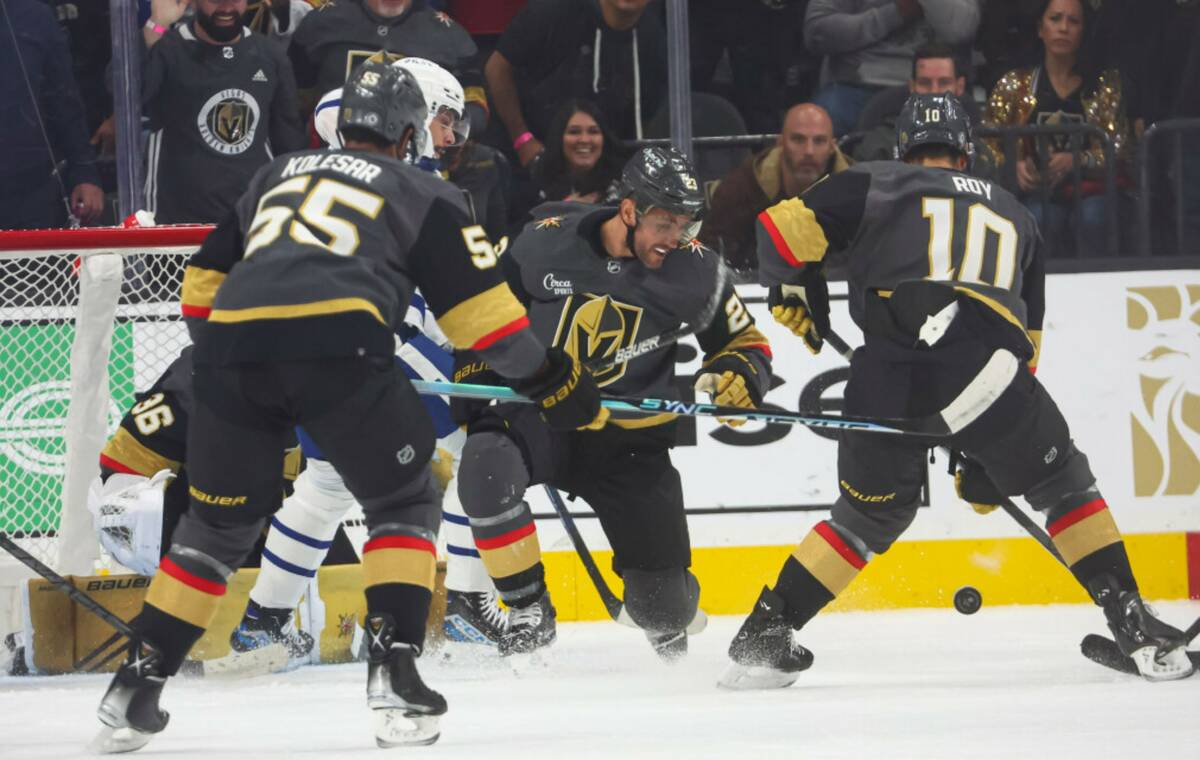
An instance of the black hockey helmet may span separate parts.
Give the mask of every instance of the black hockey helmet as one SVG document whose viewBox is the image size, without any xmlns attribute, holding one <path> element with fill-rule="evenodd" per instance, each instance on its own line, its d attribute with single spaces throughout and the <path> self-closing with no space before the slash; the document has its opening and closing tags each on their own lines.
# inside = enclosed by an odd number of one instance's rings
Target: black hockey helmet
<svg viewBox="0 0 1200 760">
<path fill-rule="evenodd" d="M 388 65 L 381 57 L 373 56 L 354 69 L 343 88 L 338 123 L 339 130 L 349 127 L 363 128 L 391 143 L 399 142 L 408 128 L 413 128 L 409 152 L 419 157 L 425 148 L 427 109 L 424 96 L 415 78 L 408 71 Z"/>
<path fill-rule="evenodd" d="M 913 149 L 923 145 L 943 145 L 960 152 L 970 161 L 974 154 L 970 120 L 959 100 L 953 94 L 924 94 L 916 93 L 909 96 L 902 108 L 896 124 L 897 135 L 895 158 L 903 160 Z"/>
<path fill-rule="evenodd" d="M 694 238 L 699 226 L 699 219 L 704 209 L 705 199 L 690 161 L 681 153 L 672 147 L 648 147 L 640 150 L 626 163 L 622 171 L 620 194 L 622 199 L 631 197 L 637 205 L 639 216 L 653 208 L 661 208 L 673 214 L 685 215 L 694 220 L 694 224 L 689 226 L 688 238 Z"/>
</svg>

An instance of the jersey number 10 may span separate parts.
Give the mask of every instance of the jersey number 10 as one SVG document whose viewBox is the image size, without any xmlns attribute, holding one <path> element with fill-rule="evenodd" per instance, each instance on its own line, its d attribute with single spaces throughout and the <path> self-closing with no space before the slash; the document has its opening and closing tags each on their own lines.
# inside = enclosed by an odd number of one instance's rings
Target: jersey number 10
<svg viewBox="0 0 1200 760">
<path fill-rule="evenodd" d="M 990 284 L 1006 290 L 1011 289 L 1015 276 L 1018 235 L 1014 224 L 982 203 L 973 203 L 967 210 L 965 237 L 955 224 L 955 199 L 924 197 L 922 201 L 922 214 L 930 223 L 928 279 Z M 982 278 L 986 260 L 990 256 L 994 276 L 991 283 L 986 283 Z M 988 251 L 989 232 L 995 234 L 995 250 Z"/>
</svg>

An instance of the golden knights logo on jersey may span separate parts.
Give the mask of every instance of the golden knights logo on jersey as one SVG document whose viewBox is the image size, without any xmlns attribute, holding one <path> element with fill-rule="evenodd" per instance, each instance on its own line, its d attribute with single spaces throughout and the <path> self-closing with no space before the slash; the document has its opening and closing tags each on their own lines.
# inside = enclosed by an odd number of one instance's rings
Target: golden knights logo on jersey
<svg viewBox="0 0 1200 760">
<path fill-rule="evenodd" d="M 343 78 L 348 80 L 354 69 L 367 60 L 371 60 L 389 65 L 409 56 L 403 54 L 377 50 L 361 50 L 353 49 L 346 52 L 346 67 Z M 379 26 L 381 30 L 386 30 L 387 26 Z"/>
<path fill-rule="evenodd" d="M 211 96 L 201 109 L 196 122 L 203 141 L 217 152 L 226 155 L 241 154 L 251 147 L 260 119 L 260 109 L 256 99 L 249 92 L 236 88 L 228 88 Z"/>
<path fill-rule="evenodd" d="M 611 358 L 618 351 L 634 344 L 643 312 L 643 308 L 614 300 L 608 295 L 584 294 L 570 296 L 564 303 L 553 344 L 576 357 L 583 363 L 599 359 Z M 595 375 L 596 383 L 602 387 L 617 381 L 625 374 L 629 362 L 625 361 Z"/>
</svg>

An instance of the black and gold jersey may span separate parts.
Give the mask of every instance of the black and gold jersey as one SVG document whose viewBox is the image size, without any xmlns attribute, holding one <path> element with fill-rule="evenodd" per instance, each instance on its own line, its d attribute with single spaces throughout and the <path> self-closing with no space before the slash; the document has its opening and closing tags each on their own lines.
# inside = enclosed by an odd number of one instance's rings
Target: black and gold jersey
<svg viewBox="0 0 1200 760">
<path fill-rule="evenodd" d="M 939 282 L 986 305 L 1019 335 L 1017 343 L 1026 343 L 1032 366 L 1036 366 L 1044 311 L 1044 264 L 1041 238 L 1032 215 L 1013 195 L 999 185 L 948 169 L 922 167 L 898 162 L 868 162 L 826 178 L 798 198 L 785 200 L 761 213 L 757 221 L 758 253 L 762 285 L 801 284 L 831 258 L 844 265 L 848 271 L 850 314 L 866 332 L 865 301 L 869 293 L 889 294 L 903 283 L 913 281 Z"/>
<path fill-rule="evenodd" d="M 713 293 L 719 255 L 697 242 L 669 253 L 660 269 L 647 269 L 635 258 L 613 258 L 605 252 L 600 239 L 600 225 L 616 214 L 616 207 L 561 202 L 543 204 L 532 211 L 534 220 L 526 226 L 503 261 L 510 286 L 527 307 L 533 329 L 542 341 L 562 348 L 585 362 L 613 358 L 640 340 L 675 329 L 701 312 Z M 718 312 L 710 324 L 696 334 L 706 359 L 728 350 L 742 352 L 757 370 L 765 394 L 770 375 L 768 342 L 730 284 L 726 286 Z M 620 362 L 595 376 L 605 393 L 676 398 L 673 384 L 677 347 L 672 345 Z M 633 420 L 617 421 L 628 427 Z M 663 422 L 654 417 L 642 422 Z"/>
<path fill-rule="evenodd" d="M 101 450 L 100 463 L 103 473 L 120 472 L 150 477 L 165 469 L 178 474 L 186 458 L 187 421 L 193 407 L 191 347 L 186 347 L 148 390 L 138 395 L 135 404 L 127 411 L 115 433 Z"/>
<path fill-rule="evenodd" d="M 238 41 L 222 46 L 197 40 L 190 24 L 171 30 L 149 52 L 143 79 L 143 103 L 151 128 L 147 149 L 146 204 L 160 223 L 216 223 L 226 214 L 256 171 L 274 156 L 303 148 L 307 140 L 300 117 L 296 84 L 285 54 L 275 41 L 246 30 Z"/>
<path fill-rule="evenodd" d="M 299 86 L 303 89 L 315 88 L 319 94 L 341 86 L 355 68 L 370 56 L 384 50 L 392 61 L 410 56 L 429 59 L 449 70 L 462 84 L 467 102 L 487 108 L 477 46 L 467 31 L 444 12 L 434 12 L 416 1 L 401 15 L 390 19 L 376 15 L 360 0 L 331 0 L 305 16 L 298 26 L 291 40 L 289 51 Z"/>
<path fill-rule="evenodd" d="M 545 359 L 544 348 L 529 332 L 527 314 L 503 280 L 496 251 L 481 226 L 470 223 L 460 190 L 430 174 L 377 153 L 315 150 L 279 157 L 257 174 L 229 217 L 218 226 L 188 263 L 183 285 L 183 312 L 194 332 L 196 364 L 222 364 L 362 355 L 390 356 L 415 286 L 419 288 L 449 341 L 457 347 L 475 349 L 505 377 L 532 376 Z"/>
</svg>

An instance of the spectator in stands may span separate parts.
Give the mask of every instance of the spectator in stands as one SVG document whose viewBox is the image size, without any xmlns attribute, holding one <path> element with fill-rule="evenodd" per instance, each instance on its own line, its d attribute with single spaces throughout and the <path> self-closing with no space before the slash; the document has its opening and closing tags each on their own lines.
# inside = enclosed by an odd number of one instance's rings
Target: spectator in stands
<svg viewBox="0 0 1200 760">
<path fill-rule="evenodd" d="M 1007 72 L 990 94 L 985 120 L 996 126 L 1094 124 L 1106 133 L 1120 161 L 1129 148 L 1129 130 L 1124 108 L 1122 78 L 1116 69 L 1101 70 L 1083 45 L 1093 11 L 1084 0 L 1043 0 L 1038 29 L 1039 65 Z M 1118 209 L 1107 209 L 1103 195 L 1105 156 L 1100 139 L 1086 138 L 1079 157 L 1082 180 L 1077 190 L 1071 181 L 1077 158 L 1066 134 L 1018 142 L 1015 171 L 1020 196 L 1036 217 L 1050 250 L 1073 250 L 1074 231 L 1077 225 L 1083 247 L 1077 255 L 1106 255 L 1108 248 L 1105 234 L 1107 213 L 1118 213 Z M 998 166 L 1008 160 L 999 141 L 990 141 Z M 1074 220 L 1074 192 L 1081 193 L 1080 218 Z"/>
<path fill-rule="evenodd" d="M 751 133 L 769 133 L 775 131 L 785 106 L 796 101 L 784 101 L 789 67 L 793 66 L 794 41 L 803 22 L 803 8 L 801 4 L 784 0 L 693 0 L 689 4 L 689 32 L 692 90 L 718 93 L 736 104 Z M 725 91 L 713 86 L 718 64 L 727 52 L 733 85 Z"/>
<path fill-rule="evenodd" d="M 835 135 L 841 136 L 853 130 L 867 101 L 882 88 L 906 84 L 914 52 L 920 45 L 936 40 L 956 47 L 971 44 L 980 21 L 982 0 L 811 0 L 807 9 L 804 31 L 805 42 L 811 51 L 828 57 L 828 81 L 812 100 L 827 109 L 834 123 Z"/>
<path fill-rule="evenodd" d="M 777 144 L 752 157 L 725 177 L 715 189 L 699 238 L 709 246 L 721 250 L 731 267 L 744 270 L 755 266 L 755 219 L 761 211 L 787 198 L 798 196 L 827 174 L 836 173 L 848 168 L 851 162 L 838 148 L 834 139 L 832 122 L 827 112 L 816 104 L 806 103 L 793 106 L 785 116 Z"/>
<path fill-rule="evenodd" d="M 115 131 L 109 118 L 112 114 L 113 102 L 107 71 L 112 49 L 108 0 L 53 0 L 53 7 L 59 23 L 68 34 L 75 80 L 85 109 L 88 132 L 92 135 L 90 142 L 100 156 L 115 154 Z"/>
<path fill-rule="evenodd" d="M 182 15 L 183 5 L 172 0 L 156 0 L 151 18 L 143 34 L 150 48 L 143 76 L 143 111 L 149 118 L 152 131 L 148 146 L 146 204 L 159 223 L 218 222 L 227 214 L 257 169 L 276 155 L 304 148 L 307 140 L 300 117 L 296 86 L 285 53 L 276 43 L 243 28 L 246 0 L 193 0 L 194 19 L 162 33 Z"/>
<path fill-rule="evenodd" d="M 72 62 L 66 35 L 49 6 L 37 0 L 4 0 L 4 12 L 0 17 L 0 100 L 8 111 L 0 122 L 0 148 L 4 152 L 0 167 L 0 229 L 23 229 L 64 227 L 68 221 L 67 209 L 85 223 L 90 223 L 102 213 L 103 197 L 82 103 L 72 73 Z M 59 171 L 59 161 L 65 162 L 65 169 Z"/>
<path fill-rule="evenodd" d="M 907 86 L 888 88 L 876 94 L 868 103 L 860 118 L 857 130 L 862 134 L 850 151 L 856 162 L 893 159 L 896 140 L 895 124 L 904 101 L 913 93 L 935 94 L 951 93 L 960 99 L 973 125 L 979 125 L 981 118 L 980 107 L 967 93 L 965 74 L 960 71 L 955 50 L 938 42 L 920 46 L 914 55 L 912 67 L 912 76 Z M 979 177 L 990 178 L 994 175 L 994 162 L 986 145 L 976 141 L 976 153 L 969 172 Z"/>
<path fill-rule="evenodd" d="M 496 50 L 487 61 L 485 73 L 496 112 L 506 129 L 521 166 L 527 166 L 543 149 L 552 118 L 563 101 L 571 97 L 592 99 L 621 138 L 641 137 L 643 127 L 665 101 L 667 76 L 665 31 L 658 16 L 645 12 L 651 0 L 533 0 L 515 17 L 498 42 Z"/>
<path fill-rule="evenodd" d="M 283 45 L 287 47 L 301 20 L 318 5 L 323 4 L 318 0 L 255 0 L 248 0 L 246 12 L 243 23 L 254 32 L 280 40 Z"/>
<path fill-rule="evenodd" d="M 300 21 L 288 49 L 298 85 L 304 93 L 305 112 L 310 111 L 318 96 L 342 85 L 352 70 L 366 58 L 382 50 L 393 60 L 411 56 L 428 59 L 448 69 L 463 86 L 472 134 L 482 134 L 487 122 L 487 99 L 483 90 L 477 46 L 465 29 L 443 12 L 427 9 L 421 0 L 337 0 L 325 3 Z"/>
</svg>

